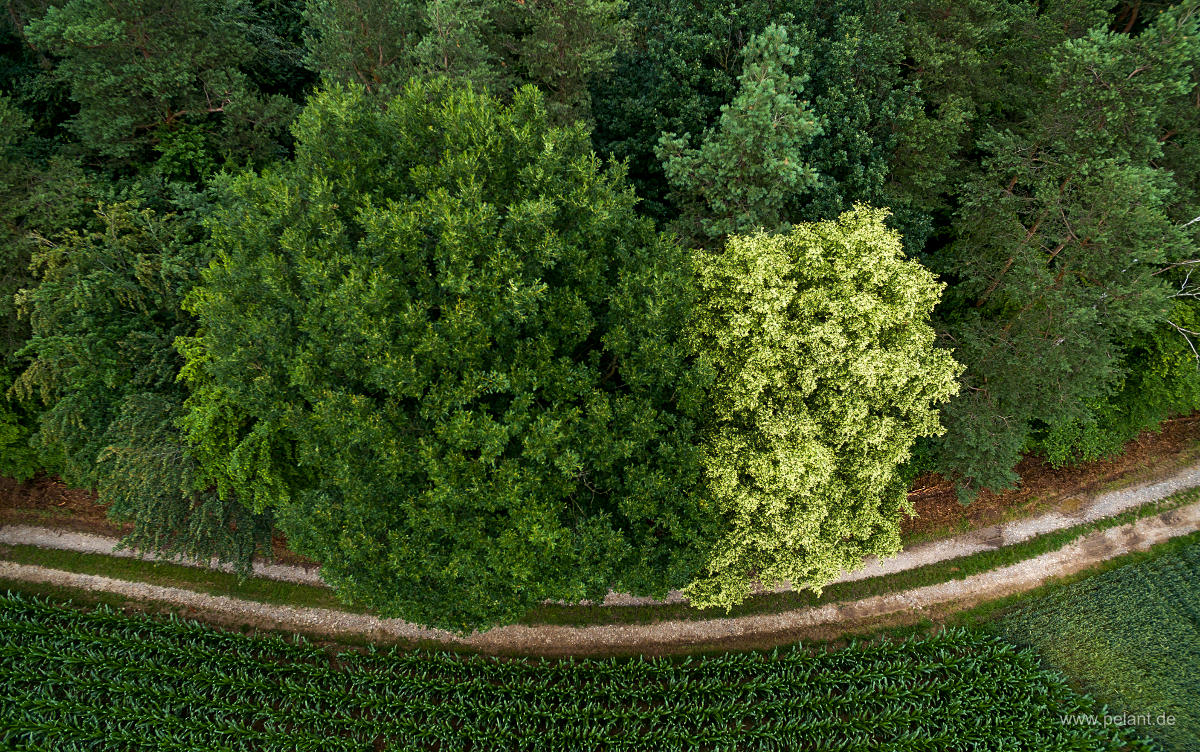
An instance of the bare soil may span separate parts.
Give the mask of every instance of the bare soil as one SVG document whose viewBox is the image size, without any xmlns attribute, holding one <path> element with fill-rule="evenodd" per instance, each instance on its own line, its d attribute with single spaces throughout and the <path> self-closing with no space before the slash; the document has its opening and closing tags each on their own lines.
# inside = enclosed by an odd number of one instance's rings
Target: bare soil
<svg viewBox="0 0 1200 752">
<path fill-rule="evenodd" d="M 0 476 L 0 524 L 35 524 L 80 532 L 119 537 L 128 532 L 132 526 L 117 524 L 107 518 L 107 508 L 97 503 L 95 494 L 87 490 L 71 488 L 52 476 L 40 475 L 24 483 L 19 483 L 13 479 Z"/>
<path fill-rule="evenodd" d="M 983 491 L 970 506 L 960 505 L 951 482 L 936 475 L 919 476 L 909 494 L 917 515 L 902 522 L 902 535 L 906 545 L 947 537 L 1052 509 L 1070 512 L 1073 500 L 1099 493 L 1107 486 L 1155 479 L 1200 456 L 1200 413 L 1164 421 L 1159 431 L 1148 431 L 1126 444 L 1120 456 L 1056 470 L 1036 456 L 1027 457 L 1016 467 L 1021 480 L 1016 489 L 997 493 Z M 23 484 L 0 476 L 0 524 L 23 524 L 121 538 L 132 526 L 112 521 L 91 491 L 69 487 L 53 476 L 39 476 Z M 273 561 L 308 568 L 318 567 L 320 563 L 289 550 L 285 536 L 276 533 L 272 542 Z"/>
<path fill-rule="evenodd" d="M 918 477 L 907 498 L 914 504 L 916 516 L 903 520 L 901 531 L 906 542 L 938 538 L 1061 507 L 1072 498 L 1087 496 L 1103 491 L 1109 485 L 1155 479 L 1194 459 L 1200 446 L 1200 413 L 1164 421 L 1159 431 L 1147 431 L 1127 443 L 1119 456 L 1058 469 L 1036 456 L 1026 456 L 1016 468 L 1020 481 L 1016 489 L 1000 492 L 983 491 L 968 507 L 959 503 L 952 482 L 933 474 Z"/>
<path fill-rule="evenodd" d="M 697 621 L 667 621 L 650 624 L 580 626 L 538 625 L 511 625 L 463 637 L 393 619 L 314 608 L 273 605 L 167 587 L 0 561 L 0 579 L 119 595 L 141 601 L 168 604 L 193 617 L 239 624 L 247 628 L 317 633 L 333 639 L 414 644 L 437 642 L 447 647 L 501 654 L 549 655 L 646 654 L 742 649 L 807 640 L 831 639 L 855 629 L 915 623 L 935 610 L 960 607 L 1028 591 L 1061 576 L 1077 573 L 1120 555 L 1145 550 L 1168 539 L 1200 530 L 1200 502 L 1091 534 L 1061 548 L 1037 557 L 958 580 L 846 602 L 779 613 Z"/>
</svg>

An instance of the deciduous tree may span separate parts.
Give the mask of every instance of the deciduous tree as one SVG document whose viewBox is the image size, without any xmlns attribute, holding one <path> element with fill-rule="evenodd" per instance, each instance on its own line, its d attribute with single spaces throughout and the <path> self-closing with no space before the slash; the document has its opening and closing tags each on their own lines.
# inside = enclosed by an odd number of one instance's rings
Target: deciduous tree
<svg viewBox="0 0 1200 752">
<path fill-rule="evenodd" d="M 697 257 L 701 303 L 689 338 L 699 370 L 714 373 L 703 457 L 708 497 L 720 514 L 723 527 L 702 575 L 685 591 L 698 606 L 731 606 L 748 596 L 756 582 L 769 587 L 788 581 L 795 587 L 818 589 L 869 555 L 888 556 L 899 550 L 899 518 L 906 508 L 906 485 L 897 472 L 915 439 L 940 432 L 937 406 L 956 392 L 959 367 L 946 350 L 935 347 L 935 333 L 927 321 L 942 287 L 922 265 L 904 257 L 899 234 L 885 227 L 886 211 L 859 207 L 833 221 L 796 224 L 788 234 L 731 236 L 723 252 L 700 252 Z"/>
<path fill-rule="evenodd" d="M 686 255 L 632 210 L 636 201 L 617 170 L 604 169 L 591 153 L 583 126 L 553 127 L 541 96 L 531 88 L 518 91 L 511 105 L 447 83 L 413 83 L 383 107 L 359 86 L 330 88 L 312 99 L 296 126 L 296 159 L 235 181 L 232 203 L 211 220 L 216 260 L 187 303 L 201 320 L 199 335 L 187 341 L 188 434 L 205 469 L 224 494 L 274 510 L 294 549 L 322 561 L 322 575 L 344 596 L 413 621 L 463 630 L 516 619 L 542 599 L 601 599 L 609 586 L 653 594 L 686 583 L 702 562 L 714 517 L 692 497 L 700 474 L 694 422 L 671 407 L 680 394 L 696 394 L 678 335 L 689 307 Z"/>
</svg>

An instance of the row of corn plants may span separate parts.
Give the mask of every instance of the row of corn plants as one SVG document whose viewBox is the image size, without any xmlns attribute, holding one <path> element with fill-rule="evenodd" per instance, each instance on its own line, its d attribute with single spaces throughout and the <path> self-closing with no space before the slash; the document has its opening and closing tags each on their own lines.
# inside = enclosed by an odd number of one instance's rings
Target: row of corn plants
<svg viewBox="0 0 1200 752">
<path fill-rule="evenodd" d="M 837 651 L 781 650 L 686 659 L 507 660 L 471 655 L 390 650 L 335 653 L 297 639 L 235 635 L 185 620 L 126 615 L 105 607 L 87 611 L 11 593 L 0 597 L 0 748 L 19 750 L 483 750 L 742 750 L 1152 750 L 1156 747 L 1121 728 L 1064 726 L 1062 714 L 1097 711 L 1090 698 L 1074 692 L 1059 675 L 1041 666 L 1032 652 L 980 632 L 950 631 L 921 639 L 859 643 Z"/>
<path fill-rule="evenodd" d="M 1167 749 L 1193 752 L 1200 749 L 1200 543 L 1195 543 L 1145 562 L 1131 564 L 1050 592 L 1047 596 L 1023 605 L 1000 623 L 1000 632 L 1005 638 L 1036 650 L 1049 662 L 1109 705 L 1119 722 L 1138 726 L 1142 732 L 1161 742 Z"/>
</svg>

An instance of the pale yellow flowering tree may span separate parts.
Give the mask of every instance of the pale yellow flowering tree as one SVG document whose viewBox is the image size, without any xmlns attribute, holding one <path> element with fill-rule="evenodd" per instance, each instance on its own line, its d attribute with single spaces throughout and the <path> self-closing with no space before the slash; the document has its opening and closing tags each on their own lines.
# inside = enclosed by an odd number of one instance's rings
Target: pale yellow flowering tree
<svg viewBox="0 0 1200 752">
<path fill-rule="evenodd" d="M 961 368 L 948 351 L 937 347 L 928 319 L 943 287 L 928 270 L 903 255 L 899 233 L 885 227 L 887 211 L 860 206 L 833 221 L 797 225 L 788 233 L 730 237 L 723 252 L 698 252 L 696 263 L 702 297 L 690 343 L 700 368 L 714 374 L 710 406 L 713 418 L 702 453 L 709 503 L 715 504 L 727 527 L 712 549 L 707 572 L 693 581 L 685 591 L 695 605 L 730 607 L 750 595 L 756 582 L 772 587 L 785 581 L 817 590 L 867 555 L 893 555 L 899 548 L 899 522 L 907 499 L 897 471 L 917 437 L 940 433 L 936 406 L 955 394 Z"/>
</svg>

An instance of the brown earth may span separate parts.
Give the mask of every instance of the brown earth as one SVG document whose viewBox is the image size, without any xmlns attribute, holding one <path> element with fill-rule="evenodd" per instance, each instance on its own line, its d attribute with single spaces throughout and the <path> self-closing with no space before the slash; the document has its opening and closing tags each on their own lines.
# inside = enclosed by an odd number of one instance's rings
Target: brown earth
<svg viewBox="0 0 1200 752">
<path fill-rule="evenodd" d="M 1109 484 L 1147 480 L 1178 467 L 1200 454 L 1200 413 L 1164 421 L 1159 432 L 1147 431 L 1126 444 L 1120 456 L 1056 470 L 1038 457 L 1028 456 L 1016 467 L 1021 480 L 1017 489 L 997 493 L 984 491 L 969 506 L 960 505 L 951 483 L 936 475 L 919 476 L 909 494 L 917 516 L 904 519 L 901 530 L 905 544 L 944 537 L 1030 515 L 1055 507 L 1075 496 L 1096 493 Z M 117 537 L 129 532 L 131 525 L 111 522 L 91 491 L 70 488 L 53 476 L 40 476 L 23 484 L 0 476 L 0 524 L 28 524 Z M 276 534 L 272 545 L 275 561 L 310 567 L 318 563 L 289 551 L 284 536 Z"/>
<path fill-rule="evenodd" d="M 22 484 L 11 478 L 0 476 L 0 524 L 25 524 L 112 537 L 122 537 L 133 529 L 130 523 L 116 523 L 107 517 L 107 507 L 99 504 L 91 491 L 69 487 L 53 476 L 40 475 Z M 317 562 L 290 551 L 282 534 L 275 533 L 272 541 L 273 559 L 281 563 L 307 567 L 318 566 Z"/>
<path fill-rule="evenodd" d="M 1048 510 L 1073 497 L 1098 493 L 1111 484 L 1148 480 L 1171 471 L 1196 457 L 1200 448 L 1200 413 L 1164 421 L 1159 432 L 1147 431 L 1125 444 L 1122 455 L 1066 468 L 1055 469 L 1039 457 L 1027 456 L 1016 467 L 1021 482 L 1017 488 L 999 493 L 984 491 L 967 507 L 959 503 L 952 484 L 936 474 L 918 477 L 908 497 L 913 504 L 917 516 L 906 518 L 900 527 L 905 544 L 947 536 Z"/>
<path fill-rule="evenodd" d="M 0 476 L 0 524 L 34 524 L 86 533 L 100 534 L 110 536 L 121 536 L 131 530 L 131 525 L 115 523 L 108 519 L 106 508 L 96 503 L 96 495 L 87 490 L 70 488 L 55 477 L 42 475 L 24 483 L 19 483 L 13 479 Z"/>
</svg>

